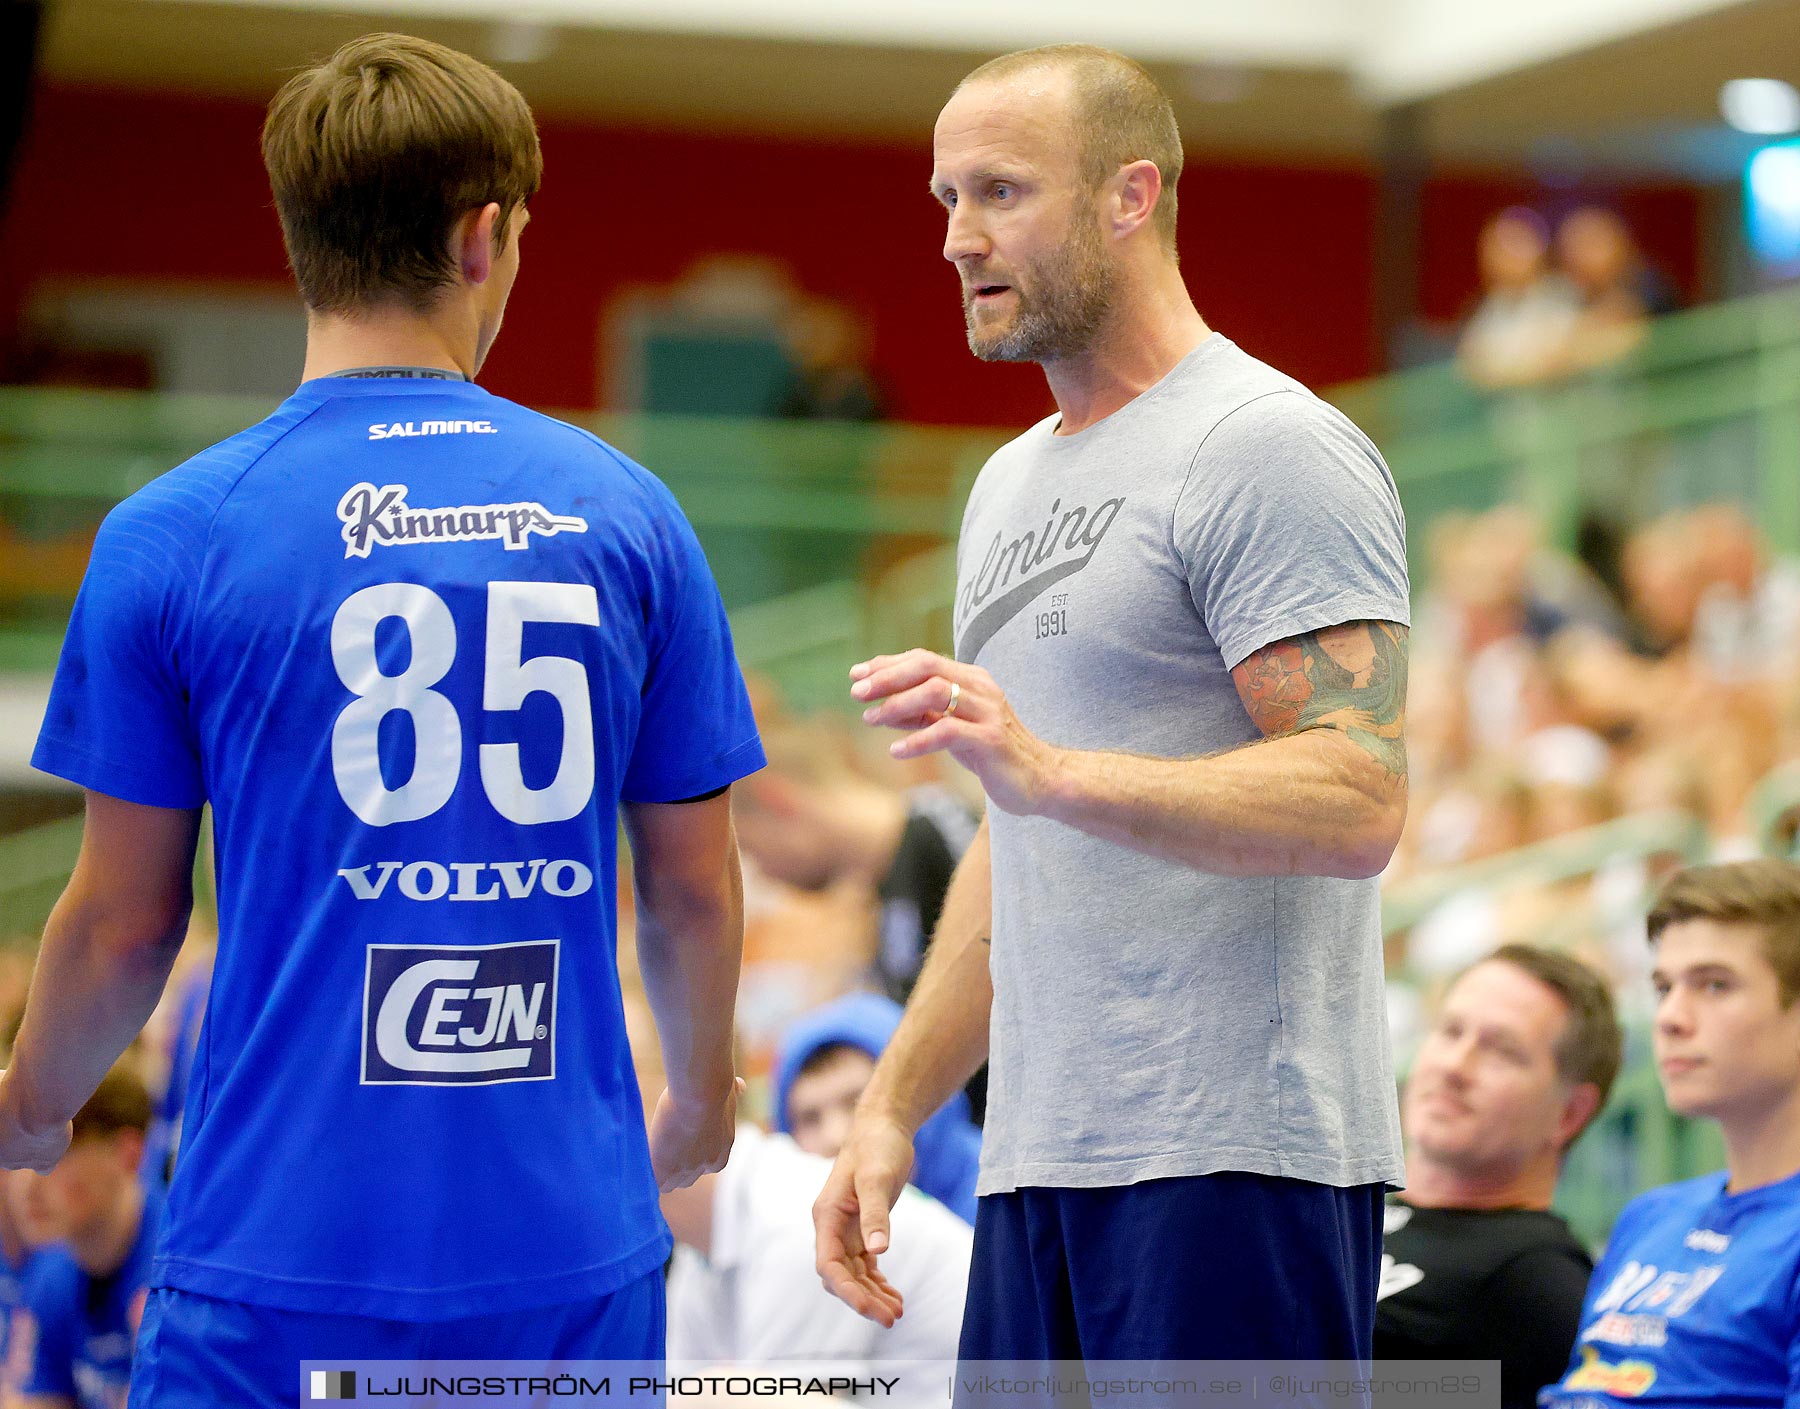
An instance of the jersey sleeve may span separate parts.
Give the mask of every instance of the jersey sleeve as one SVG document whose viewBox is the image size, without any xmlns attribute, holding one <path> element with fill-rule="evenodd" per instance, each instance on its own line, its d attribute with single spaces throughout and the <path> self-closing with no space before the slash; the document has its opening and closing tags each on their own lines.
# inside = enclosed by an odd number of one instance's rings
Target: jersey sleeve
<svg viewBox="0 0 1800 1409">
<path fill-rule="evenodd" d="M 153 486 L 114 509 L 100 528 L 65 638 L 32 762 L 35 767 L 86 788 L 133 803 L 174 808 L 196 808 L 206 800 L 206 789 L 181 666 L 181 636 L 188 619 L 200 548 L 187 517 Z"/>
<path fill-rule="evenodd" d="M 1337 410 L 1299 391 L 1276 391 L 1254 399 L 1229 414 L 1203 439 L 1176 502 L 1172 528 L 1175 549 L 1185 568 L 1191 596 L 1229 668 L 1274 641 L 1354 620 L 1383 620 L 1410 625 L 1404 520 L 1390 474 L 1373 445 Z"/>
<path fill-rule="evenodd" d="M 658 485 L 662 500 L 649 602 L 649 658 L 638 731 L 624 780 L 623 799 L 638 802 L 677 802 L 716 791 L 761 768 L 765 761 L 742 675 L 735 656 L 724 606 L 699 542 L 672 497 Z"/>
</svg>

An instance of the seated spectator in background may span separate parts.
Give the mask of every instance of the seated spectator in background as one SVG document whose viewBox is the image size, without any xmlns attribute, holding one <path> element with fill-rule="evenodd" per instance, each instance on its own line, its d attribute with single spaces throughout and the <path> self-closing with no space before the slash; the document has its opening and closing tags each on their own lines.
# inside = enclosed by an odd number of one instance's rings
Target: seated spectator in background
<svg viewBox="0 0 1800 1409">
<path fill-rule="evenodd" d="M 1647 264 L 1629 227 L 1616 212 L 1597 205 L 1577 209 L 1563 220 L 1556 233 L 1557 263 L 1579 297 L 1580 309 L 1569 337 L 1567 356 L 1571 370 L 1600 367 L 1629 353 L 1643 340 L 1649 319 L 1676 310 L 1679 301 L 1667 279 Z"/>
<path fill-rule="evenodd" d="M 74 1118 L 72 1144 L 56 1166 L 29 1186 L 26 1197 L 36 1219 L 62 1241 L 41 1251 L 25 1286 L 26 1311 L 18 1325 L 19 1353 L 28 1364 L 21 1392 L 27 1409 L 125 1409 L 136 1332 L 146 1300 L 151 1258 L 161 1211 L 160 1189 L 142 1184 L 138 1171 L 152 1114 L 149 1095 L 137 1074 L 123 1063 L 112 1068 Z"/>
<path fill-rule="evenodd" d="M 662 1210 L 677 1243 L 667 1286 L 667 1355 L 672 1369 L 759 1363 L 772 1360 L 828 1362 L 836 1374 L 866 1374 L 880 1362 L 955 1360 L 974 1236 L 967 1223 L 915 1189 L 908 1189 L 893 1210 L 897 1235 L 903 1233 L 907 1245 L 883 1257 L 882 1271 L 906 1296 L 907 1314 L 891 1330 L 865 1319 L 825 1290 L 814 1265 L 811 1207 L 830 1170 L 829 1160 L 801 1150 L 790 1137 L 740 1124 L 726 1168 L 661 1197 Z M 623 998 L 628 1033 L 645 1109 L 652 1108 L 665 1083 L 654 1025 L 643 993 L 627 989 Z"/>
<path fill-rule="evenodd" d="M 13 1406 L 30 1367 L 31 1335 L 23 1329 L 29 1314 L 25 1311 L 24 1288 L 34 1274 L 41 1250 L 58 1235 L 55 1225 L 34 1202 L 29 1187 L 41 1177 L 27 1170 L 0 1171 L 0 1255 L 5 1262 L 0 1268 L 0 1405 Z"/>
<path fill-rule="evenodd" d="M 854 1107 L 899 1022 L 902 1010 L 895 1002 L 876 994 L 851 994 L 799 1020 L 784 1034 L 776 1059 L 772 1105 L 775 1130 L 790 1134 L 803 1151 L 834 1160 L 848 1131 Z M 976 1186 L 981 1144 L 980 1130 L 971 1121 L 966 1093 L 958 1093 L 919 1128 L 915 1138 L 916 1161 L 911 1182 L 972 1226 L 976 1215 Z"/>
<path fill-rule="evenodd" d="M 1535 383 L 1561 372 L 1567 343 L 1576 319 L 1579 299 L 1571 283 L 1549 267 L 1550 234 L 1543 218 L 1526 208 L 1513 207 L 1492 218 L 1482 232 L 1478 248 L 1481 275 L 1486 293 L 1460 337 L 1456 356 L 1466 376 L 1480 385 L 1497 388 Z"/>
<path fill-rule="evenodd" d="M 877 984 L 895 1001 L 904 1004 L 915 982 L 956 866 L 975 835 L 979 820 L 949 789 L 931 784 L 902 791 L 863 777 L 816 731 L 796 725 L 763 733 L 769 766 L 734 789 L 734 812 L 741 849 L 765 875 L 808 891 L 846 883 L 869 891 L 881 910 L 874 967 Z M 976 1122 L 985 1114 L 985 1067 L 967 1088 Z"/>
<path fill-rule="evenodd" d="M 1653 1043 L 1665 1097 L 1676 1113 L 1718 1121 L 1726 1146 L 1727 1170 L 1641 1194 L 1623 1210 L 1589 1287 L 1576 1351 L 1561 1383 L 1541 1401 L 1551 1409 L 1593 1409 L 1607 1405 L 1776 1408 L 1800 1404 L 1800 868 L 1784 861 L 1759 860 L 1682 870 L 1661 891 L 1647 919 L 1658 999 Z"/>
<path fill-rule="evenodd" d="M 802 1151 L 790 1138 L 741 1125 L 726 1168 L 662 1199 L 663 1210 L 678 1244 L 668 1283 L 668 1356 L 672 1368 L 792 1360 L 830 1362 L 838 1374 L 865 1374 L 885 1361 L 954 1361 L 957 1351 L 973 1241 L 973 1229 L 938 1203 L 909 1187 L 894 1206 L 894 1250 L 882 1256 L 882 1274 L 905 1295 L 907 1312 L 890 1330 L 863 1318 L 826 1291 L 815 1269 L 811 1208 L 830 1171 L 830 1161 Z"/>
<path fill-rule="evenodd" d="M 1538 1390 L 1561 1374 L 1574 1340 L 1592 1261 L 1561 1218 L 1549 1210 L 1562 1158 L 1602 1107 L 1621 1063 L 1622 1036 L 1602 977 L 1568 956 L 1524 945 L 1507 945 L 1465 972 L 1448 990 L 1437 1023 L 1421 1046 L 1406 1084 L 1402 1115 L 1407 1145 L 1406 1192 L 1389 1201 L 1374 1342 L 1376 1359 L 1499 1359 L 1504 1409 L 1530 1409 Z"/>
</svg>

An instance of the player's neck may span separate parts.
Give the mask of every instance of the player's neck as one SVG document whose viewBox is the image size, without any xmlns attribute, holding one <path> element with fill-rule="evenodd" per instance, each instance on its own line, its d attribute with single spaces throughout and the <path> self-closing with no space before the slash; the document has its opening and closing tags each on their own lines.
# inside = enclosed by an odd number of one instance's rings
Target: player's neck
<svg viewBox="0 0 1800 1409">
<path fill-rule="evenodd" d="M 1211 332 L 1194 306 L 1175 265 L 1160 263 L 1155 272 L 1139 281 L 1126 280 L 1111 314 L 1092 346 L 1080 355 L 1044 362 L 1044 371 L 1061 416 L 1058 435 L 1077 434 L 1117 411 L 1159 381 L 1200 344 Z"/>
<path fill-rule="evenodd" d="M 1443 1164 L 1414 1150 L 1407 1160 L 1405 1202 L 1415 1207 L 1473 1210 L 1525 1209 L 1547 1210 L 1552 1204 L 1557 1176 L 1557 1163 L 1552 1156 L 1523 1166 L 1481 1170 L 1463 1170 Z"/>
<path fill-rule="evenodd" d="M 1772 1107 L 1752 1113 L 1726 1115 L 1719 1120 L 1727 1152 L 1728 1192 L 1737 1193 L 1779 1182 L 1800 1172 L 1800 1087 L 1796 1087 L 1785 1099 Z"/>
<path fill-rule="evenodd" d="M 424 315 L 393 307 L 347 314 L 310 313 L 303 381 L 365 367 L 418 367 L 455 371 L 472 379 L 477 368 L 477 322 L 455 307 L 445 307 Z"/>
<path fill-rule="evenodd" d="M 134 1179 L 122 1193 L 118 1201 L 103 1218 L 96 1219 L 93 1224 L 70 1234 L 68 1244 L 71 1255 L 79 1267 L 91 1277 L 102 1278 L 116 1273 L 124 1263 L 138 1235 L 143 1215 L 144 1195 L 141 1187 Z"/>
</svg>

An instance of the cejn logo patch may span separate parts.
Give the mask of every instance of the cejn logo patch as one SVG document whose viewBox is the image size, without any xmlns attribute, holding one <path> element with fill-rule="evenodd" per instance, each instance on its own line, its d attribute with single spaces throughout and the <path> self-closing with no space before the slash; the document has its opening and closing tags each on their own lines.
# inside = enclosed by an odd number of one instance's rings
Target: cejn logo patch
<svg viewBox="0 0 1800 1409">
<path fill-rule="evenodd" d="M 362 1084 L 467 1085 L 554 1079 L 559 940 L 474 946 L 370 945 L 367 952 L 363 1021 Z"/>
</svg>

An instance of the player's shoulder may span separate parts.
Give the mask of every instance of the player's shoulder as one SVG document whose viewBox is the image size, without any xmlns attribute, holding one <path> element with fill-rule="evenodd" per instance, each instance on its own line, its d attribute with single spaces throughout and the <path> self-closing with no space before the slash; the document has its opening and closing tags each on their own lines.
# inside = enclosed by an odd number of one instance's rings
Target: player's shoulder
<svg viewBox="0 0 1800 1409">
<path fill-rule="evenodd" d="M 1713 1172 L 1685 1180 L 1652 1188 L 1631 1199 L 1621 1211 L 1615 1223 L 1608 1248 L 1628 1237 L 1658 1238 L 1670 1235 L 1685 1236 L 1693 1217 L 1715 1202 L 1724 1190 L 1726 1174 Z"/>
<path fill-rule="evenodd" d="M 540 438 L 546 450 L 557 455 L 559 466 L 579 476 L 591 475 L 615 488 L 628 491 L 647 506 L 660 510 L 676 509 L 674 495 L 657 475 L 590 429 L 496 396 L 496 418 L 502 417 L 520 434 Z"/>
<path fill-rule="evenodd" d="M 150 481 L 118 503 L 107 515 L 100 532 L 117 544 L 124 542 L 138 543 L 152 553 L 174 552 L 177 562 L 183 557 L 182 550 L 202 548 L 217 512 L 248 471 L 312 413 L 313 406 L 292 397 L 268 417 L 204 449 Z"/>
</svg>

